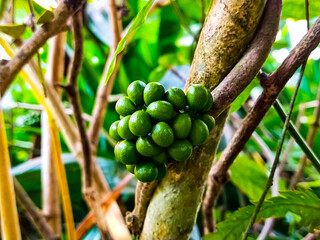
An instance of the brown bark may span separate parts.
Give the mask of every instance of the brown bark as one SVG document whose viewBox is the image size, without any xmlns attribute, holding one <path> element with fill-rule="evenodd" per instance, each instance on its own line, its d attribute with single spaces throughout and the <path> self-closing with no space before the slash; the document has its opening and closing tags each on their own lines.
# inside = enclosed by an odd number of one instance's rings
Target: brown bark
<svg viewBox="0 0 320 240">
<path fill-rule="evenodd" d="M 67 30 L 67 21 L 70 16 L 74 14 L 77 9 L 86 1 L 82 0 L 67 0 L 60 3 L 54 12 L 54 19 L 50 22 L 42 25 L 32 36 L 28 41 L 24 43 L 15 56 L 9 61 L 3 62 L 3 64 L 0 64 L 0 92 L 2 96 L 3 94 L 18 73 L 21 69 L 31 58 L 37 51 L 48 39 L 58 33 Z"/>
<path fill-rule="evenodd" d="M 169 168 L 166 176 L 157 187 L 148 207 L 146 217 L 141 235 L 141 239 L 188 239 L 194 223 L 201 202 L 205 184 L 215 153 L 228 112 L 226 111 L 216 119 L 218 125 L 213 131 L 207 142 L 202 146 L 194 148 L 191 158 L 185 162 L 179 163 L 176 162 Z M 215 1 L 210 9 L 202 31 L 199 40 L 186 88 L 190 85 L 196 83 L 202 84 L 212 90 L 217 86 L 239 60 L 252 38 L 258 24 L 264 8 L 265 1 Z"/>
<path fill-rule="evenodd" d="M 261 83 L 264 88 L 262 93 L 248 113 L 242 122 L 231 141 L 220 157 L 219 161 L 215 165 L 215 173 L 213 177 L 215 179 L 225 179 L 228 175 L 228 170 L 237 156 L 243 148 L 253 132 L 268 111 L 287 82 L 302 63 L 306 61 L 310 53 L 316 48 L 320 41 L 320 17 L 295 48 L 291 51 L 289 55 L 277 70 L 269 76 L 262 75 Z M 215 192 L 219 189 L 221 189 L 224 183 L 223 181 L 215 181 L 213 187 Z"/>
<path fill-rule="evenodd" d="M 216 88 L 212 92 L 214 103 L 211 112 L 214 116 L 218 116 L 221 112 L 233 102 L 236 97 L 240 94 L 256 75 L 262 66 L 270 51 L 278 30 L 282 5 L 280 0 L 269 0 L 265 8 L 265 10 L 255 36 L 247 50 L 243 56 L 237 64 Z M 220 177 L 216 177 L 220 170 L 216 165 L 218 163 L 214 163 L 210 172 L 208 179 L 208 188 L 206 192 L 202 208 L 204 219 L 204 229 L 205 233 L 214 232 L 214 227 L 213 208 L 221 191 L 223 186 L 229 179 L 229 174 L 227 171 Z"/>
</svg>

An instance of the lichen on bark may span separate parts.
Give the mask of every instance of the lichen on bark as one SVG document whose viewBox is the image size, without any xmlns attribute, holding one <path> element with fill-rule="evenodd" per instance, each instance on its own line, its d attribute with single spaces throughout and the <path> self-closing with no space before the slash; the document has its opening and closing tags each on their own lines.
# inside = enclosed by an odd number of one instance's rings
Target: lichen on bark
<svg viewBox="0 0 320 240">
<path fill-rule="evenodd" d="M 188 239 L 192 230 L 202 199 L 209 170 L 210 170 L 222 132 L 225 121 L 228 115 L 228 110 L 226 110 L 216 119 L 217 125 L 206 142 L 203 146 L 194 148 L 192 156 L 185 162 L 175 162 L 169 167 L 167 175 L 158 185 L 149 204 L 140 239 L 142 240 L 159 239 L 165 240 L 178 239 Z M 219 0 L 213 2 L 208 13 L 203 29 L 201 33 L 191 68 L 191 72 L 186 85 L 186 90 L 190 84 L 199 83 L 206 86 L 211 91 L 219 84 L 241 57 L 254 35 L 255 30 L 258 24 L 265 5 L 265 0 L 254 1 L 254 0 L 243 1 L 225 0 Z"/>
</svg>

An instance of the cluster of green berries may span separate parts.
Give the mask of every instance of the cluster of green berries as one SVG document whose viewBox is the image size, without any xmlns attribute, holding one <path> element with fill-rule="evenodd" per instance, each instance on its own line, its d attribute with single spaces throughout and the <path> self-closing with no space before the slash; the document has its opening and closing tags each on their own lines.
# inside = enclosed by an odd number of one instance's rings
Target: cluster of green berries
<svg viewBox="0 0 320 240">
<path fill-rule="evenodd" d="M 136 178 L 142 182 L 150 182 L 156 180 L 160 180 L 166 175 L 167 169 L 167 163 L 172 159 L 179 161 L 186 161 L 192 154 L 193 146 L 202 145 L 207 139 L 210 132 L 215 126 L 215 119 L 206 112 L 211 108 L 213 101 L 212 96 L 204 86 L 197 84 L 190 86 L 186 94 L 181 89 L 173 87 L 165 91 L 164 87 L 159 83 L 153 82 L 146 84 L 138 80 L 131 83 L 128 87 L 127 92 L 127 96 L 122 98 L 117 101 L 115 109 L 120 116 L 120 120 L 113 123 L 110 128 L 109 133 L 112 138 L 117 142 L 114 151 L 116 159 L 126 165 L 128 171 L 135 174 Z"/>
</svg>

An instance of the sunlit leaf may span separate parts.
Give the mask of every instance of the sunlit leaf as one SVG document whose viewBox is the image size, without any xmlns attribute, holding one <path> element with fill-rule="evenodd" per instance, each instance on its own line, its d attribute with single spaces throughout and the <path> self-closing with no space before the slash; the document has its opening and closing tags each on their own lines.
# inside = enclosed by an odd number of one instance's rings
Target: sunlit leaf
<svg viewBox="0 0 320 240">
<path fill-rule="evenodd" d="M 301 189 L 293 192 L 289 191 L 280 192 L 280 196 L 267 199 L 263 204 L 256 221 L 272 217 L 280 218 L 285 216 L 289 212 L 293 213 L 301 217 L 300 224 L 304 226 L 310 226 L 311 231 L 312 230 L 320 227 L 320 199 L 310 190 Z M 204 240 L 238 240 L 240 236 L 244 233 L 254 211 L 254 206 L 251 205 L 240 209 L 231 214 L 225 221 L 218 223 L 217 228 L 217 232 L 205 236 Z"/>
<path fill-rule="evenodd" d="M 43 24 L 51 21 L 54 17 L 54 13 L 52 11 L 48 10 L 47 10 L 38 18 L 37 23 L 38 24 Z"/>
<path fill-rule="evenodd" d="M 255 78 L 247 87 L 235 100 L 232 104 L 230 112 L 234 112 L 240 109 L 241 106 L 243 105 L 250 95 L 251 92 L 254 87 L 259 86 L 259 81 Z"/>
<path fill-rule="evenodd" d="M 245 194 L 252 200 L 256 200 L 262 194 L 265 184 L 267 180 L 267 175 L 263 168 L 258 165 L 254 160 L 250 160 L 248 157 L 242 156 L 237 158 L 231 167 L 231 182 L 235 185 Z"/>
<path fill-rule="evenodd" d="M 306 19 L 305 13 L 304 8 L 305 10 L 305 0 L 284 0 L 283 3 L 282 19 L 291 18 L 297 20 Z M 316 0 L 313 0 L 309 1 L 309 11 L 310 19 L 319 16 L 320 2 L 320 1 Z"/>
<path fill-rule="evenodd" d="M 16 39 L 17 39 L 24 33 L 26 29 L 26 25 L 24 24 L 14 24 L 10 25 L 1 25 L 0 27 L 0 31 Z"/>
<path fill-rule="evenodd" d="M 105 83 L 107 83 L 109 79 L 112 74 L 116 64 L 116 59 L 119 54 L 123 51 L 126 45 L 127 40 L 129 36 L 130 35 L 141 27 L 145 22 L 147 14 L 149 10 L 152 5 L 154 0 L 149 0 L 138 14 L 132 24 L 128 31 L 125 35 L 120 41 L 118 45 L 114 55 L 108 68 L 107 74 L 106 78 Z"/>
</svg>

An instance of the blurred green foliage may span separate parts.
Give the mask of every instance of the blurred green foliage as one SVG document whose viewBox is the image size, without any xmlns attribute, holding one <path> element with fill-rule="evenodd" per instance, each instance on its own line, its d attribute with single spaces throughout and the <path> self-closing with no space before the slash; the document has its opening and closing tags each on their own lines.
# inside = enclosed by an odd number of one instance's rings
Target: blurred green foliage
<svg viewBox="0 0 320 240">
<path fill-rule="evenodd" d="M 156 10 L 147 18 L 146 22 L 135 34 L 128 44 L 113 87 L 112 94 L 125 94 L 128 86 L 132 81 L 139 79 L 145 82 L 160 81 L 167 88 L 172 86 L 183 87 L 188 76 L 196 44 L 196 40 L 202 25 L 203 19 L 211 0 L 174 0 L 175 7 L 168 5 Z M 37 205 L 41 206 L 40 160 L 28 161 L 32 158 L 39 156 L 41 147 L 39 141 L 41 133 L 40 118 L 41 110 L 19 107 L 16 103 L 38 104 L 26 83 L 18 76 L 7 92 L 2 103 L 4 111 L 11 159 L 14 173 Z M 106 7 L 100 1 L 94 0 L 88 2 L 85 9 L 83 33 L 84 39 L 84 58 L 78 82 L 82 106 L 84 113 L 91 115 L 99 82 L 104 80 L 102 74 L 112 41 L 112 33 Z M 218 220 L 224 222 L 224 214 L 218 210 L 223 208 L 230 218 L 240 213 L 242 217 L 249 217 L 244 214 L 252 205 L 232 214 L 238 208 L 250 204 L 250 200 L 257 200 L 262 192 L 270 167 L 265 161 L 257 162 L 252 154 L 259 154 L 266 160 L 260 146 L 251 139 L 232 167 L 231 183 L 228 183 L 219 199 L 216 210 L 219 214 Z M 305 18 L 304 0 L 284 0 L 279 33 L 276 41 L 262 70 L 267 73 L 275 71 L 293 46 L 294 34 L 289 31 L 288 23 L 297 26 L 297 21 Z M 308 61 L 304 76 L 294 110 L 292 120 L 296 123 L 300 105 L 316 100 L 318 93 L 320 70 L 320 48 Z M 63 157 L 67 170 L 76 222 L 80 221 L 87 211 L 81 192 L 81 176 L 78 165 L 70 155 L 63 137 L 61 136 Z M 106 139 L 105 135 L 101 134 L 99 139 L 98 154 L 98 161 L 103 170 L 108 181 L 113 188 L 125 174 L 124 167 L 114 161 L 113 148 Z M 274 154 L 275 153 L 283 125 L 275 110 L 271 109 L 255 131 Z M 282 218 L 277 224 L 274 239 L 300 239 L 307 231 L 306 224 L 296 221 L 296 216 L 286 212 L 295 212 L 288 208 L 280 214 Z M 248 109 L 248 100 L 255 100 L 261 91 L 258 80 L 255 79 L 245 91 L 236 99 L 231 108 L 233 113 L 243 117 Z M 280 190 L 287 190 L 290 179 L 296 169 L 303 154 L 300 148 L 295 144 L 285 167 L 280 184 Z M 316 195 L 320 196 L 319 174 L 308 163 L 303 176 L 306 181 L 300 185 L 311 188 Z M 123 28 L 127 27 L 147 1 L 139 0 L 127 0 L 128 15 L 122 16 Z M 23 24 L 30 13 L 27 2 L 23 0 L 15 0 L 15 10 L 14 19 L 16 24 Z M 314 106 L 306 108 L 302 118 L 300 132 L 305 138 L 314 120 Z M 297 71 L 278 98 L 287 109 L 299 72 Z M 105 133 L 118 117 L 114 109 L 115 103 L 111 102 L 108 107 L 103 127 Z M 131 184 L 124 193 L 123 198 L 128 210 L 132 210 L 133 204 L 134 184 Z M 319 16 L 320 2 L 316 0 L 310 0 L 310 15 L 313 23 L 315 17 Z M 48 61 L 48 43 L 40 49 L 42 71 L 46 74 L 46 65 Z M 72 45 L 72 35 L 68 31 L 65 49 L 67 63 L 73 54 Z M 0 16 L 10 17 L 10 7 L 2 0 L 0 0 Z M 310 197 L 310 201 L 318 201 L 315 195 L 304 190 L 300 193 L 292 193 L 291 197 L 295 198 L 294 194 L 301 196 Z M 320 135 L 318 129 L 313 150 L 320 157 Z M 46 11 L 39 5 L 33 2 L 37 19 Z M 221 152 L 230 139 L 230 133 L 224 136 L 219 151 Z M 21 37 L 26 41 L 32 34 L 28 27 Z M 64 93 L 62 100 L 66 107 L 71 108 L 67 97 Z M 229 128 L 237 128 L 236 124 L 229 120 Z M 199 231 L 192 237 L 200 240 Z M 233 227 L 227 219 L 226 228 Z M 289 135 L 283 148 L 287 149 Z M 201 230 L 201 220 L 199 216 L 198 224 Z M 232 224 L 239 224 L 241 219 Z M 303 31 L 297 27 L 295 31 Z M 290 193 L 284 192 L 282 197 Z"/>
</svg>

